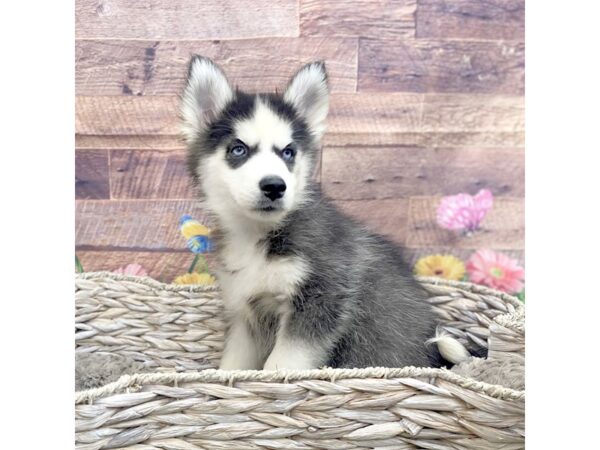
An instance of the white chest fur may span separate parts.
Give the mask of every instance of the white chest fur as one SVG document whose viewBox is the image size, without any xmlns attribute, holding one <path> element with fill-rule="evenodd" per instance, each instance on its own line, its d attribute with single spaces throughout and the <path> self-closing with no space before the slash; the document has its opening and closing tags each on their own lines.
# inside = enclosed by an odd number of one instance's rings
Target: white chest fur
<svg viewBox="0 0 600 450">
<path fill-rule="evenodd" d="M 308 264 L 300 258 L 295 256 L 267 256 L 266 245 L 259 244 L 258 239 L 252 239 L 247 236 L 226 240 L 219 254 L 222 266 L 217 273 L 222 290 L 225 307 L 228 312 L 234 314 L 252 315 L 248 301 L 252 299 L 259 299 L 272 303 L 271 307 L 281 313 L 289 305 L 289 301 L 305 278 L 308 271 Z"/>
</svg>

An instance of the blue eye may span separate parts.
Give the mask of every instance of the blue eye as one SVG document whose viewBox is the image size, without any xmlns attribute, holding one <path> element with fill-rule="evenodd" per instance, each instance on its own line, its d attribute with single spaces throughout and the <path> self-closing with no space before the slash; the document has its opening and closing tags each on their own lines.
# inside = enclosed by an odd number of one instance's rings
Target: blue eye
<svg viewBox="0 0 600 450">
<path fill-rule="evenodd" d="M 241 157 L 246 156 L 247 152 L 247 148 L 244 146 L 238 144 L 231 148 L 230 152 L 233 156 L 238 158 Z"/>
<path fill-rule="evenodd" d="M 285 147 L 281 154 L 283 159 L 287 161 L 291 161 L 294 157 L 295 156 L 295 152 L 293 148 L 287 147 Z"/>
</svg>

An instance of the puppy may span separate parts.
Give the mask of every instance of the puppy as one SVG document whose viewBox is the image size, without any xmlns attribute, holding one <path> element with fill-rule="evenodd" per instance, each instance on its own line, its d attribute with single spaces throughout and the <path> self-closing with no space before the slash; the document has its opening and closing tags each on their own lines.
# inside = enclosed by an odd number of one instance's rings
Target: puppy
<svg viewBox="0 0 600 450">
<path fill-rule="evenodd" d="M 398 248 L 388 240 L 369 231 L 337 210 L 311 178 L 326 125 L 329 99 L 328 82 L 324 63 L 316 61 L 301 68 L 281 93 L 249 94 L 233 88 L 220 68 L 207 58 L 195 55 L 190 63 L 181 106 L 182 128 L 188 149 L 188 164 L 193 178 L 216 225 L 214 237 L 218 267 L 216 274 L 221 288 L 229 327 L 220 369 L 307 369 L 325 366 L 355 368 L 371 366 L 440 366 L 443 361 L 437 348 L 424 343 L 435 335 L 436 319 L 426 299 L 426 293 L 413 277 Z"/>
</svg>

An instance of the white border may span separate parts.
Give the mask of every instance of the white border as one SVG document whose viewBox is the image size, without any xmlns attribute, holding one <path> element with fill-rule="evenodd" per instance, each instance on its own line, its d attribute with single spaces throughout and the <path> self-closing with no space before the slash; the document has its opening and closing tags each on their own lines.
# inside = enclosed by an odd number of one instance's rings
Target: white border
<svg viewBox="0 0 600 450">
<path fill-rule="evenodd" d="M 3 424 L 2 448 L 64 449 L 73 448 L 73 406 L 74 371 L 73 348 L 74 149 L 74 4 L 69 1 L 9 1 L 3 3 L 0 21 L 2 67 L 0 73 L 2 119 L 0 177 L 2 197 L 1 259 L 2 263 L 1 316 L 2 368 L 1 372 Z"/>
<path fill-rule="evenodd" d="M 597 288 L 600 271 L 598 259 L 600 224 L 599 150 L 600 115 L 598 111 L 600 78 L 598 59 L 600 7 L 597 2 L 584 1 L 554 2 L 528 0 L 526 4 L 526 167 L 527 348 L 527 420 L 526 433 L 528 449 L 561 449 L 592 448 L 597 440 L 598 379 L 595 368 L 598 352 L 594 341 L 600 314 L 600 296 Z"/>
</svg>

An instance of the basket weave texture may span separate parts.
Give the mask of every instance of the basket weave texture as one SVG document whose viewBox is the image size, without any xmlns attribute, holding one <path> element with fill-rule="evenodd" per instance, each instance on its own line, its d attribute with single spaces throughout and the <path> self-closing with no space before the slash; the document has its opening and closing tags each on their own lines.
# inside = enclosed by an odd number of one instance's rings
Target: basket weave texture
<svg viewBox="0 0 600 450">
<path fill-rule="evenodd" d="M 322 369 L 305 371 L 216 371 L 222 348 L 224 333 L 219 292 L 216 287 L 166 285 L 150 279 L 98 272 L 76 275 L 76 351 L 109 353 L 127 356 L 143 363 L 150 372 L 123 376 L 117 381 L 102 387 L 79 392 L 75 396 L 77 449 L 195 450 L 280 449 L 389 449 L 524 449 L 524 420 L 525 392 L 480 382 L 459 376 L 445 369 L 415 368 Z M 422 278 L 421 282 L 430 294 L 430 301 L 447 331 L 472 348 L 489 347 L 489 358 L 500 358 L 509 353 L 524 355 L 524 308 L 514 297 L 473 284 Z"/>
</svg>

